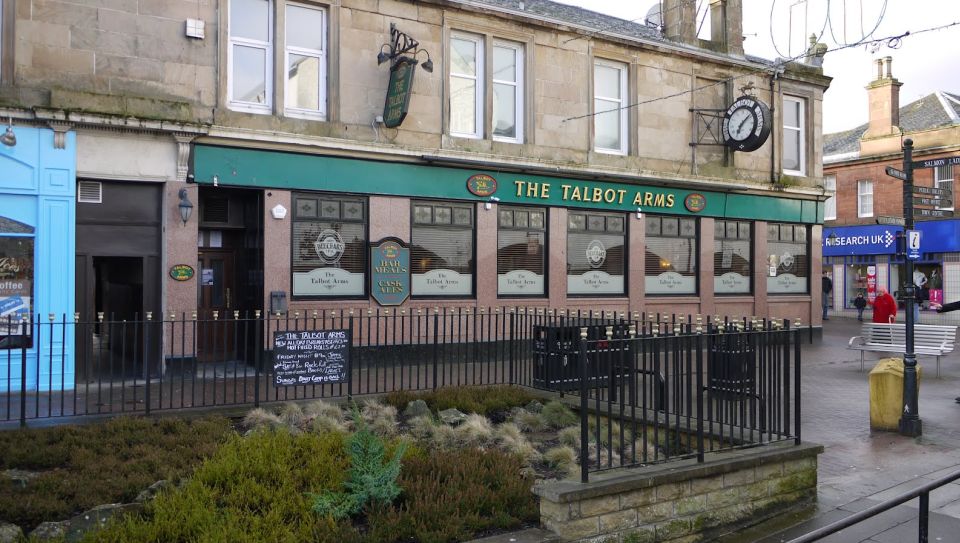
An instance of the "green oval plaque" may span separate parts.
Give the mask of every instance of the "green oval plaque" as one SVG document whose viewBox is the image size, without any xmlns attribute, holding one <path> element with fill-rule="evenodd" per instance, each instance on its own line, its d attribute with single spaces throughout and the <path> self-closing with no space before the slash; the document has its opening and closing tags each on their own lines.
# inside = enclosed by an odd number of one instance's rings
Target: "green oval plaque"
<svg viewBox="0 0 960 543">
<path fill-rule="evenodd" d="M 169 273 L 171 278 L 177 281 L 187 281 L 193 278 L 195 272 L 193 267 L 185 264 L 179 264 L 171 267 Z"/>
</svg>

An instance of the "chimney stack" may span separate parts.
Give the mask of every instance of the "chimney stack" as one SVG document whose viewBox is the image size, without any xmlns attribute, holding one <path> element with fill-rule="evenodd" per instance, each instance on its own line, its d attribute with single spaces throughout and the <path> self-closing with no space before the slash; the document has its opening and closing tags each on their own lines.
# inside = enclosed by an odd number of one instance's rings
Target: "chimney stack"
<svg viewBox="0 0 960 543">
<path fill-rule="evenodd" d="M 742 0 L 710 0 L 711 41 L 720 45 L 722 51 L 735 55 L 744 56 L 743 41 L 742 8 Z"/>
<path fill-rule="evenodd" d="M 664 29 L 664 36 L 668 39 L 690 45 L 697 45 L 696 28 L 696 0 L 663 0 L 661 18 Z"/>
<path fill-rule="evenodd" d="M 903 84 L 892 76 L 892 57 L 888 56 L 883 59 L 876 59 L 877 78 L 866 87 L 868 92 L 869 124 L 863 138 L 880 137 L 899 133 L 899 89 Z"/>
</svg>

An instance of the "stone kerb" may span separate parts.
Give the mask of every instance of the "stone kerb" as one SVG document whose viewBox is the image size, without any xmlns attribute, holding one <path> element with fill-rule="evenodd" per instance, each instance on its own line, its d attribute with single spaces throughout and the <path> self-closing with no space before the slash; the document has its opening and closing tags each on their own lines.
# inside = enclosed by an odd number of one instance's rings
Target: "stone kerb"
<svg viewBox="0 0 960 543">
<path fill-rule="evenodd" d="M 816 499 L 817 455 L 823 452 L 822 445 L 781 443 L 746 450 L 707 454 L 704 464 L 693 459 L 637 468 L 616 470 L 591 475 L 591 482 L 584 484 L 571 480 L 541 483 L 533 489 L 540 498 L 541 524 L 565 541 L 638 543 L 695 541 L 721 527 L 757 523 L 784 511 L 812 503 Z"/>
</svg>

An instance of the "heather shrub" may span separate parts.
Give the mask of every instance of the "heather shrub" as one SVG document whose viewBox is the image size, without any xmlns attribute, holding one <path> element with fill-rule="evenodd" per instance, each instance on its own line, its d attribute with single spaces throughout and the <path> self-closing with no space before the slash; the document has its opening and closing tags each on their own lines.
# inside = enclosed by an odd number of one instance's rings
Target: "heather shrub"
<svg viewBox="0 0 960 543">
<path fill-rule="evenodd" d="M 434 413 L 451 408 L 456 408 L 466 413 L 475 413 L 483 415 L 495 420 L 502 419 L 511 408 L 525 405 L 535 398 L 531 393 L 518 387 L 506 386 L 476 387 L 470 386 L 441 388 L 434 391 L 418 392 L 401 391 L 388 393 L 382 401 L 399 409 L 404 409 L 410 401 L 418 399 L 424 400 Z"/>
</svg>

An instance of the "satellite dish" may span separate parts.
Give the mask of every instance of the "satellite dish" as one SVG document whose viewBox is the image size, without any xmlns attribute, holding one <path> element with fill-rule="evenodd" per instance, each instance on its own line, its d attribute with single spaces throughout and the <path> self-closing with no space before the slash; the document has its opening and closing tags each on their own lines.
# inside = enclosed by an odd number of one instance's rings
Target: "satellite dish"
<svg viewBox="0 0 960 543">
<path fill-rule="evenodd" d="M 644 19 L 644 24 L 649 27 L 658 28 L 662 26 L 661 6 L 659 0 L 649 9 Z"/>
</svg>

